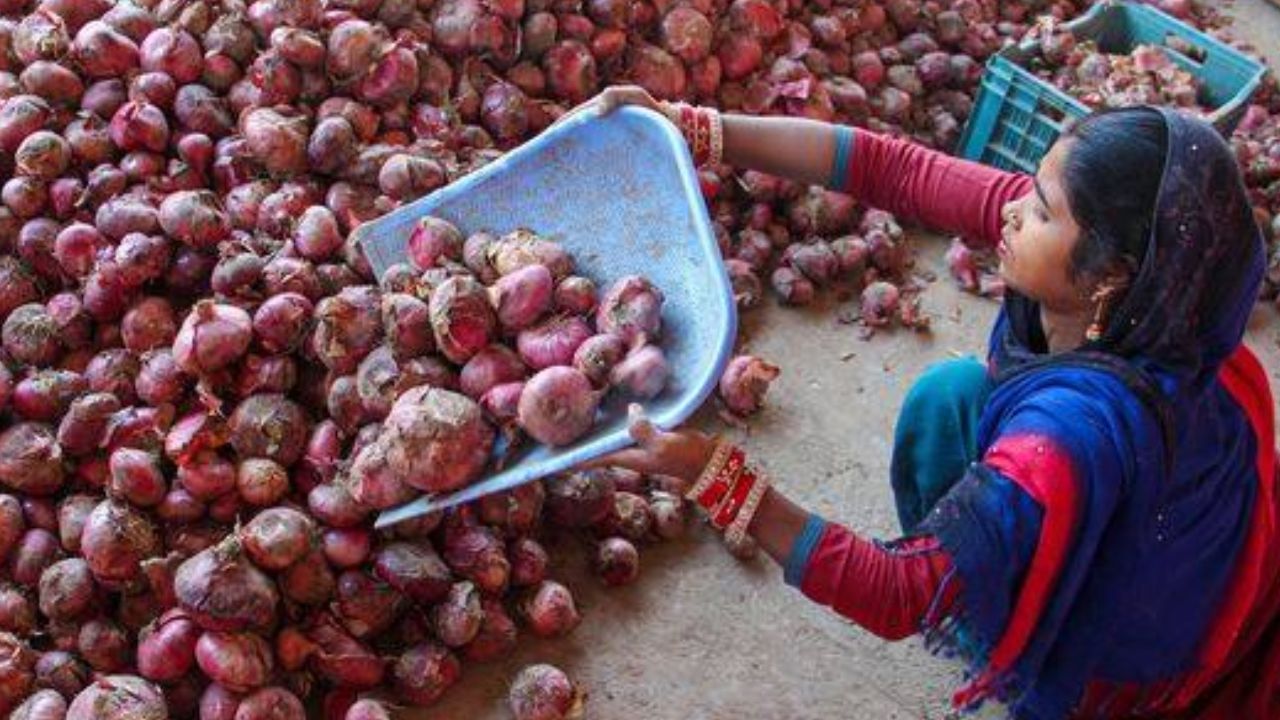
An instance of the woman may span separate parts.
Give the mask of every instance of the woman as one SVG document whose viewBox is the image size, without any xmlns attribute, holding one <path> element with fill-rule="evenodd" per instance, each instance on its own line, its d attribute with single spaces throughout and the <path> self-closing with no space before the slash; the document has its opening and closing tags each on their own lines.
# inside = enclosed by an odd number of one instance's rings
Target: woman
<svg viewBox="0 0 1280 720">
<path fill-rule="evenodd" d="M 613 88 L 594 101 L 600 112 L 631 103 L 666 112 L 692 142 L 699 159 L 713 160 L 720 144 L 727 163 L 849 192 L 861 201 L 995 248 L 1009 292 L 992 332 L 986 366 L 971 360 L 943 363 L 921 377 L 904 402 L 896 432 L 891 478 L 905 538 L 881 545 L 799 509 L 748 464 L 741 451 L 693 430 L 662 432 L 638 417 L 631 428 L 637 445 L 605 462 L 684 478 L 716 528 L 752 536 L 785 570 L 785 580 L 813 599 L 888 639 L 923 633 L 933 646 L 965 654 L 975 672 L 953 700 L 962 709 L 996 697 L 1018 718 L 1107 717 L 1280 718 L 1280 585 L 1273 405 L 1264 370 L 1241 340 L 1263 270 L 1263 247 L 1233 155 L 1210 125 L 1170 111 L 1141 108 L 1097 114 L 1073 127 L 1051 148 L 1034 178 L 1002 172 L 868 132 L 797 119 L 746 117 L 656 103 L 639 88 Z"/>
</svg>

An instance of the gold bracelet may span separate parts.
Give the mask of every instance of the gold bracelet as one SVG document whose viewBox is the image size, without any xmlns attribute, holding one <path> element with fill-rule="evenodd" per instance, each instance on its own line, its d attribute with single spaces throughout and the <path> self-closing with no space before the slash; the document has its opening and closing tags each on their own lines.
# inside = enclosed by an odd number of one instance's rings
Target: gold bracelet
<svg viewBox="0 0 1280 720">
<path fill-rule="evenodd" d="M 756 476 L 756 483 L 747 497 L 734 520 L 725 531 L 725 540 L 732 544 L 741 542 L 747 535 L 749 527 L 770 484 L 769 477 L 757 468 L 752 468 Z"/>
<path fill-rule="evenodd" d="M 726 440 L 719 440 L 710 459 L 694 484 L 685 494 L 685 498 L 696 503 L 698 497 L 702 495 L 715 480 L 732 453 L 734 446 Z"/>
<path fill-rule="evenodd" d="M 720 165 L 723 159 L 723 120 L 722 115 L 717 109 L 707 109 L 711 114 L 711 152 L 709 160 L 707 164 L 710 166 L 716 166 Z"/>
</svg>

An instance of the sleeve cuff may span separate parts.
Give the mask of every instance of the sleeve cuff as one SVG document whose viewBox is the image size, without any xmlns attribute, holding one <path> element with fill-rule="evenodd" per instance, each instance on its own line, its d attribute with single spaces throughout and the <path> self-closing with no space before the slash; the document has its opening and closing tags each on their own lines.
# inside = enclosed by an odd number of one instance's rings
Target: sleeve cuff
<svg viewBox="0 0 1280 720">
<path fill-rule="evenodd" d="M 797 537 L 792 546 L 784 566 L 784 580 L 788 585 L 798 588 L 802 584 L 805 572 L 812 554 L 819 543 L 826 527 L 826 521 L 815 514 L 810 514 L 801 532 Z"/>
<path fill-rule="evenodd" d="M 845 188 L 848 178 L 848 172 L 853 145 L 854 131 L 851 127 L 836 124 L 835 128 L 836 136 L 836 146 L 827 186 L 834 190 L 840 191 Z"/>
</svg>

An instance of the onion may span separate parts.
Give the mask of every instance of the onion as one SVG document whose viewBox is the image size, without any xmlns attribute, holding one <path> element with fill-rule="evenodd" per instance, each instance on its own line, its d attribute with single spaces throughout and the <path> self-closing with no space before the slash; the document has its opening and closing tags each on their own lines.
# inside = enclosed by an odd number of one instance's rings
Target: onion
<svg viewBox="0 0 1280 720">
<path fill-rule="evenodd" d="M 573 368 L 557 366 L 540 371 L 527 382 L 519 401 L 519 421 L 521 428 L 538 441 L 553 446 L 568 445 L 591 429 L 601 397 L 585 374 Z"/>
<path fill-rule="evenodd" d="M 34 632 L 37 628 L 36 605 L 30 598 L 28 593 L 15 586 L 7 585 L 0 586 L 0 631 L 24 635 Z"/>
<path fill-rule="evenodd" d="M 89 678 L 89 671 L 86 665 L 72 653 L 59 650 L 44 652 L 35 665 L 37 686 L 50 688 L 65 697 L 75 697 L 85 686 Z"/>
<path fill-rule="evenodd" d="M 175 591 L 180 604 L 202 628 L 232 632 L 245 629 L 263 631 L 269 630 L 275 622 L 278 596 L 274 583 L 243 556 L 240 542 L 232 536 L 215 547 L 207 548 L 183 563 L 178 569 L 175 579 Z"/>
<path fill-rule="evenodd" d="M 381 683 L 385 670 L 383 660 L 374 654 L 345 632 L 328 613 L 317 615 L 307 630 L 308 637 L 319 647 L 310 664 L 318 674 L 338 684 L 351 687 L 373 687 Z"/>
<path fill-rule="evenodd" d="M 720 397 L 730 411 L 739 416 L 746 416 L 759 411 L 770 383 L 776 379 L 780 373 L 777 367 L 750 355 L 738 355 L 731 360 L 719 383 Z"/>
<path fill-rule="evenodd" d="M 406 598 L 393 588 L 357 570 L 347 570 L 340 575 L 331 609 L 347 631 L 356 639 L 367 639 L 383 633 L 393 625 L 406 608 Z"/>
<path fill-rule="evenodd" d="M 430 299 L 430 316 L 437 346 L 446 357 L 456 363 L 464 363 L 491 342 L 496 330 L 496 318 L 489 302 L 485 288 L 473 279 L 463 276 L 455 276 L 448 279 L 433 292 Z"/>
<path fill-rule="evenodd" d="M 258 690 L 244 698 L 237 710 L 233 720 L 258 720 L 262 718 L 270 718 L 274 720 L 306 720 L 306 708 L 296 695 L 281 687 L 267 687 Z"/>
<path fill-rule="evenodd" d="M 201 634 L 200 628 L 184 611 L 174 609 L 167 612 L 153 624 L 144 629 L 138 636 L 137 659 L 138 672 L 145 678 L 159 682 L 175 681 L 188 673 L 195 666 L 195 649 Z"/>
<path fill-rule="evenodd" d="M 336 585 L 336 580 L 320 551 L 317 549 L 281 573 L 280 587 L 286 598 L 294 602 L 309 605 L 319 605 L 328 601 L 333 595 Z"/>
<path fill-rule="evenodd" d="M 63 483 L 62 451 L 53 432 L 48 426 L 35 423 L 17 423 L 0 433 L 0 484 L 24 494 L 39 495 L 48 495 L 57 491 Z"/>
<path fill-rule="evenodd" d="M 203 55 L 198 41 L 185 31 L 167 28 L 160 28 L 148 34 L 141 44 L 139 50 L 141 66 L 145 72 L 160 72 L 171 76 L 178 85 L 193 83 L 198 80 L 203 69 Z"/>
<path fill-rule="evenodd" d="M 528 374 L 527 368 L 516 354 L 505 346 L 495 344 L 484 349 L 469 360 L 461 372 L 460 381 L 462 391 L 473 399 L 479 399 L 495 386 L 524 380 Z"/>
<path fill-rule="evenodd" d="M 174 359 L 182 370 L 194 375 L 218 370 L 238 360 L 246 351 L 252 338 L 252 321 L 245 311 L 233 305 L 215 303 L 210 300 L 203 300 L 197 303 L 180 328 L 173 346 Z"/>
<path fill-rule="evenodd" d="M 583 102 L 596 92 L 599 81 L 596 63 L 588 48 L 576 40 L 564 40 L 549 48 L 542 57 L 543 66 L 548 76 L 548 85 L 553 95 L 558 99 L 575 104 Z"/>
<path fill-rule="evenodd" d="M 118 448 L 111 454 L 109 462 L 111 477 L 109 491 L 115 496 L 123 498 L 140 507 L 150 507 L 158 504 L 164 497 L 168 489 L 164 475 L 159 465 L 158 458 L 145 451 L 131 448 Z"/>
<path fill-rule="evenodd" d="M 252 153 L 269 173 L 284 176 L 305 172 L 307 168 L 307 152 L 308 126 L 305 118 L 293 115 L 287 115 L 273 109 L 257 108 L 249 111 L 241 117 L 240 128 Z"/>
<path fill-rule="evenodd" d="M 99 678 L 76 696 L 68 709 L 67 720 L 163 720 L 169 717 L 168 709 L 161 691 L 154 685 L 147 681 L 131 675 L 108 675 Z"/>
<path fill-rule="evenodd" d="M 420 271 L 438 266 L 444 259 L 457 261 L 462 258 L 463 238 L 459 230 L 452 224 L 445 220 L 432 216 L 425 216 L 416 223 L 409 239 L 409 259 Z"/>
<path fill-rule="evenodd" d="M 100 503 L 87 518 L 81 538 L 81 550 L 96 580 L 107 589 L 122 589 L 134 586 L 140 578 L 140 565 L 143 560 L 160 552 L 160 541 L 153 526 L 147 517 L 120 500 L 109 499 Z"/>
<path fill-rule="evenodd" d="M 234 692 L 248 692 L 263 686 L 269 681 L 274 668 L 273 652 L 269 643 L 257 635 L 248 633 L 206 631 L 200 636 L 195 646 L 195 658 L 202 672 L 215 682 Z"/>
<path fill-rule="evenodd" d="M 661 349 L 652 345 L 646 345 L 632 351 L 610 371 L 610 381 L 613 386 L 621 389 L 631 396 L 640 399 L 650 399 L 657 396 L 665 387 L 670 375 L 670 368 Z"/>
<path fill-rule="evenodd" d="M 284 396 L 276 394 L 259 394 L 247 398 L 238 405 L 228 421 L 231 444 L 242 458 L 264 458 L 272 460 L 287 468 L 293 465 L 301 456 L 305 446 L 310 423 L 301 407 Z"/>
<path fill-rule="evenodd" d="M 556 637 L 568 634 L 580 623 L 581 619 L 572 595 L 565 586 L 550 580 L 545 580 L 526 594 L 519 605 L 520 614 L 534 634 L 543 637 Z"/>
<path fill-rule="evenodd" d="M 21 705 L 16 708 L 10 716 L 11 720 L 61 720 L 66 716 L 67 708 L 67 702 L 58 692 L 48 689 L 39 690 L 26 699 Z"/>
<path fill-rule="evenodd" d="M 563 671 L 549 664 L 538 664 L 523 668 L 513 682 L 509 691 L 508 702 L 514 720 L 564 720 L 581 715 L 584 696 Z"/>
<path fill-rule="evenodd" d="M 376 288 L 368 286 L 358 286 L 344 289 L 336 295 L 324 299 L 316 307 L 316 326 L 311 337 L 311 347 L 320 360 L 331 370 L 342 373 L 354 372 L 361 361 L 373 348 L 380 338 L 382 327 L 380 298 Z"/>
<path fill-rule="evenodd" d="M 177 240 L 198 249 L 210 249 L 230 236 L 231 228 L 230 220 L 219 206 L 216 196 L 209 190 L 178 191 L 165 198 L 159 209 L 159 222 L 165 233 Z"/>
<path fill-rule="evenodd" d="M 420 706 L 434 704 L 460 678 L 461 666 L 458 659 L 446 648 L 431 641 L 413 646 L 403 653 L 394 665 L 393 674 L 396 692 L 409 703 Z"/>
</svg>

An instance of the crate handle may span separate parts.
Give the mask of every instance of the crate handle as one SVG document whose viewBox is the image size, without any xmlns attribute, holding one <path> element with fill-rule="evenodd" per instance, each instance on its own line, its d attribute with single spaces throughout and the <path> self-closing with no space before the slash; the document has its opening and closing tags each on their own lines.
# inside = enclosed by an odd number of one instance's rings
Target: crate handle
<svg viewBox="0 0 1280 720">
<path fill-rule="evenodd" d="M 1172 32 L 1167 32 L 1162 45 L 1170 51 L 1180 55 L 1198 66 L 1203 64 L 1207 58 L 1208 50 L 1196 44 L 1190 39 L 1182 35 Z"/>
</svg>

